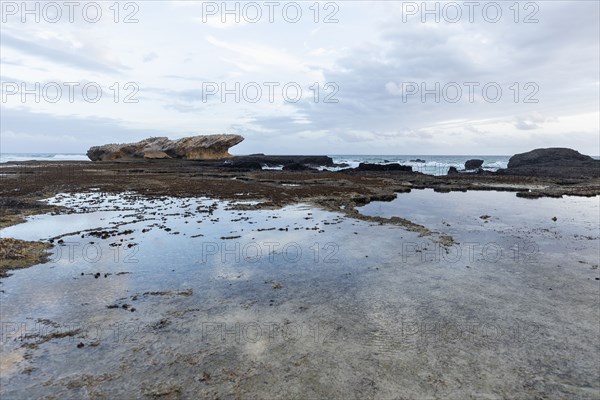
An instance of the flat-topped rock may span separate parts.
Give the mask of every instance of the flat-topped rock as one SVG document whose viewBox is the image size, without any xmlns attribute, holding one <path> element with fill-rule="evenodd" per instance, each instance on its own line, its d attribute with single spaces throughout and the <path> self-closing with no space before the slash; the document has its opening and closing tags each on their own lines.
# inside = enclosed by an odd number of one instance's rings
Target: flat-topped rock
<svg viewBox="0 0 600 400">
<path fill-rule="evenodd" d="M 360 163 L 356 170 L 361 171 L 396 171 L 409 172 L 413 172 L 412 166 L 401 165 L 397 163 L 387 164 L 380 164 Z"/>
<path fill-rule="evenodd" d="M 285 166 L 292 164 L 300 164 L 312 167 L 325 166 L 333 166 L 334 164 L 331 157 L 322 155 L 276 155 L 254 154 L 246 156 L 237 156 L 236 159 L 246 159 L 261 162 L 262 164 L 274 166 L 279 165 Z"/>
<path fill-rule="evenodd" d="M 589 156 L 582 154 L 575 150 L 567 148 L 540 148 L 524 153 L 514 155 L 509 160 L 507 169 L 497 171 L 499 174 L 539 176 L 567 178 L 590 177 L 600 177 L 600 161 L 596 160 Z"/>
<path fill-rule="evenodd" d="M 524 153 L 516 154 L 509 159 L 508 168 L 515 168 L 525 166 L 530 166 L 548 164 L 575 165 L 584 162 L 591 162 L 595 161 L 592 157 L 582 154 L 575 150 L 567 148 L 540 148 Z"/>
<path fill-rule="evenodd" d="M 154 137 L 146 139 L 136 143 L 116 144 L 110 144 L 91 147 L 86 154 L 93 161 L 131 160 L 140 159 L 164 159 L 168 158 L 194 160 L 207 160 L 227 158 L 233 157 L 228 152 L 229 148 L 238 144 L 245 139 L 239 135 L 221 134 L 215 135 L 202 135 L 184 138 L 176 140 L 170 140 L 166 137 Z"/>
</svg>

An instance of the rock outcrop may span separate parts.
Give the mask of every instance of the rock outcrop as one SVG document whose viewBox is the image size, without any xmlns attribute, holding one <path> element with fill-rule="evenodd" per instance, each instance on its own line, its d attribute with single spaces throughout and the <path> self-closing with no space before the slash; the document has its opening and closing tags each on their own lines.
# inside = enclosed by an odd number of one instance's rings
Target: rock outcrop
<svg viewBox="0 0 600 400">
<path fill-rule="evenodd" d="M 224 165 L 225 167 L 234 169 L 251 170 L 262 170 L 262 165 L 260 162 L 244 159 L 235 159 L 232 161 L 226 161 Z"/>
<path fill-rule="evenodd" d="M 248 156 L 239 156 L 235 158 L 241 159 L 242 158 L 260 162 L 265 165 L 281 165 L 285 166 L 291 164 L 301 164 L 312 167 L 325 166 L 335 166 L 331 157 L 318 155 L 310 156 L 306 156 L 290 155 L 292 156 L 278 155 L 253 154 Z"/>
<path fill-rule="evenodd" d="M 378 164 L 360 163 L 356 170 L 361 171 L 395 171 L 412 172 L 412 167 L 398 164 Z"/>
<path fill-rule="evenodd" d="M 465 170 L 476 170 L 480 168 L 483 164 L 484 160 L 478 159 L 470 159 L 465 162 Z"/>
<path fill-rule="evenodd" d="M 591 162 L 595 160 L 591 157 L 580 153 L 575 150 L 567 148 L 540 148 L 524 153 L 516 154 L 509 159 L 508 168 L 515 168 L 525 166 L 529 166 L 549 164 L 572 165 L 579 164 L 582 162 Z"/>
<path fill-rule="evenodd" d="M 497 171 L 499 174 L 514 175 L 525 175 L 567 178 L 588 177 L 600 177 L 600 161 L 569 148 L 544 148 L 532 150 L 528 152 L 514 155 L 509 160 L 507 169 Z"/>
<path fill-rule="evenodd" d="M 283 170 L 288 171 L 317 171 L 317 169 L 311 167 L 304 164 L 298 163 L 294 163 L 292 164 L 284 165 Z"/>
<path fill-rule="evenodd" d="M 105 161 L 118 160 L 153 159 L 171 158 L 176 159 L 199 160 L 207 160 L 233 157 L 228 152 L 229 148 L 238 144 L 244 140 L 243 136 L 237 135 L 217 134 L 219 135 L 202 135 L 184 138 L 176 140 L 170 140 L 166 137 L 155 137 L 146 139 L 136 143 L 118 144 L 110 144 L 92 147 L 88 150 L 87 155 L 92 161 Z"/>
</svg>

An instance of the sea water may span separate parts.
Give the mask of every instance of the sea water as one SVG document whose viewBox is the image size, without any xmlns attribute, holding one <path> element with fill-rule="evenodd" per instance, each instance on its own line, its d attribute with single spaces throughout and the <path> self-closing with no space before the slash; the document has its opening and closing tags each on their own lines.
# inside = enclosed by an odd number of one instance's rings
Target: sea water
<svg viewBox="0 0 600 400">
<path fill-rule="evenodd" d="M 344 164 L 348 166 L 337 167 L 319 166 L 319 170 L 337 171 L 346 168 L 356 168 L 360 163 L 389 164 L 395 163 L 412 167 L 414 171 L 432 175 L 446 175 L 449 168 L 454 167 L 458 169 L 463 169 L 466 161 L 470 159 L 480 159 L 484 160 L 482 168 L 488 171 L 496 171 L 502 168 L 506 168 L 510 157 L 506 155 L 483 156 L 479 155 L 464 155 L 460 156 L 444 155 L 330 155 L 335 164 Z M 89 161 L 89 158 L 84 154 L 34 153 L 2 153 L 0 156 L 0 163 L 14 162 L 34 160 L 43 161 Z M 282 166 L 264 166 L 263 169 L 268 170 L 281 170 Z"/>
<path fill-rule="evenodd" d="M 134 397 L 147 387 L 161 394 L 173 381 L 184 394 L 199 393 L 210 383 L 240 375 L 239 391 L 268 389 L 279 382 L 301 388 L 307 380 L 330 397 L 352 397 L 351 388 L 334 385 L 343 380 L 373 382 L 390 393 L 427 390 L 427 397 L 447 397 L 464 385 L 478 386 L 481 375 L 442 366 L 446 385 L 438 389 L 423 385 L 420 373 L 434 358 L 494 373 L 503 378 L 493 384 L 499 394 L 528 383 L 522 367 L 557 386 L 552 389 L 569 397 L 588 398 L 597 389 L 598 263 L 598 198 L 521 199 L 511 192 L 438 193 L 414 190 L 389 203 L 375 202 L 359 209 L 366 215 L 407 218 L 438 232 L 426 237 L 393 225 L 358 220 L 301 203 L 278 209 L 247 209 L 248 205 L 203 198 L 148 198 L 130 193 L 108 194 L 98 192 L 57 195 L 48 202 L 71 208 L 68 214 L 31 216 L 27 222 L 1 230 L 2 237 L 55 241 L 50 262 L 19 270 L 0 284 L 2 335 L 2 397 L 16 398 L 25 393 L 32 397 L 61 396 L 71 389 L 81 398 L 90 395 L 80 383 L 95 380 L 94 390 L 115 397 Z M 456 243 L 448 247 L 435 242 L 442 235 L 451 235 Z M 98 237 L 97 231 L 109 232 L 106 238 Z"/>
</svg>

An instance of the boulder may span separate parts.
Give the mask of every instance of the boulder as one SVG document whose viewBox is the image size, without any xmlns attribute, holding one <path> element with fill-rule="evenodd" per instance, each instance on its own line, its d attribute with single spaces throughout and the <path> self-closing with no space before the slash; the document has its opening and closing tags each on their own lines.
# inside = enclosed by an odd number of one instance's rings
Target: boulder
<svg viewBox="0 0 600 400">
<path fill-rule="evenodd" d="M 478 159 L 470 159 L 465 162 L 465 170 L 475 170 L 480 168 L 483 164 L 484 160 Z"/>
<path fill-rule="evenodd" d="M 426 161 L 422 159 L 416 158 L 418 159 L 411 159 L 410 162 L 423 163 L 427 162 Z"/>
<path fill-rule="evenodd" d="M 447 175 L 454 175 L 459 173 L 456 167 L 452 166 L 450 167 L 449 168 L 449 169 L 447 173 Z"/>
<path fill-rule="evenodd" d="M 176 140 L 170 140 L 166 137 L 154 137 L 146 139 L 136 143 L 118 144 L 110 144 L 92 147 L 87 151 L 87 156 L 93 161 L 130 160 L 149 158 L 168 158 L 194 160 L 205 160 L 227 158 L 233 157 L 228 152 L 229 148 L 243 141 L 243 137 L 239 135 L 232 135 L 221 134 L 217 135 L 202 135 L 184 138 Z"/>
<path fill-rule="evenodd" d="M 378 164 L 360 163 L 356 170 L 363 171 L 397 171 L 412 172 L 412 166 L 406 166 L 398 164 Z"/>
<path fill-rule="evenodd" d="M 569 148 L 545 148 L 541 149 L 536 149 L 529 152 L 514 155 L 509 160 L 507 169 L 499 170 L 497 174 L 506 175 L 517 175 L 538 176 L 564 178 L 579 178 L 600 177 L 600 161 Z"/>
<path fill-rule="evenodd" d="M 582 154 L 575 150 L 567 148 L 540 148 L 524 153 L 516 154 L 509 159 L 508 168 L 515 168 L 524 166 L 528 166 L 548 164 L 556 164 L 571 165 L 578 164 L 582 162 L 591 162 L 595 160 L 592 157 Z"/>
</svg>

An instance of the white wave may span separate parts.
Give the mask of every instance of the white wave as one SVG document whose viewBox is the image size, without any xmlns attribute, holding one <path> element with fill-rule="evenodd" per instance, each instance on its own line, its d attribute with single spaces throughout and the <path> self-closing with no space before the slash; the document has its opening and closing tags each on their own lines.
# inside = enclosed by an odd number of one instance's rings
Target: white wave
<svg viewBox="0 0 600 400">
<path fill-rule="evenodd" d="M 45 153 L 32 153 L 28 154 L 18 153 L 2 153 L 0 156 L 0 163 L 12 162 L 31 161 L 90 161 L 88 157 L 84 154 L 67 154 Z"/>
<path fill-rule="evenodd" d="M 263 165 L 262 168 L 262 170 L 283 170 L 283 165 L 273 166 Z"/>
</svg>

